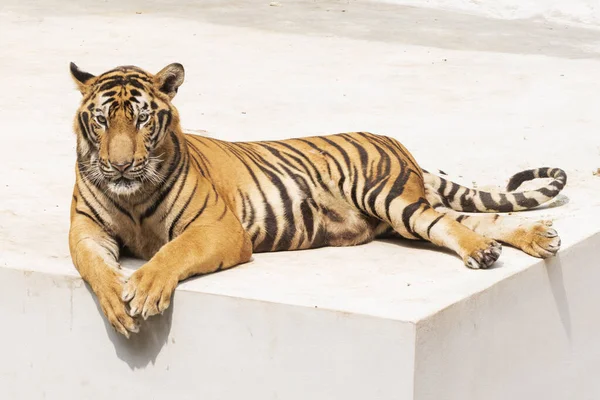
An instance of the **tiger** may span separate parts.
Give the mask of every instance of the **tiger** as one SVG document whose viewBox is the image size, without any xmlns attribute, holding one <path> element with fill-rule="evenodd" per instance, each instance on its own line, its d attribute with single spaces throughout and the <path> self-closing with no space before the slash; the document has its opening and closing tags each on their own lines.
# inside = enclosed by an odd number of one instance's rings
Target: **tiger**
<svg viewBox="0 0 600 400">
<path fill-rule="evenodd" d="M 69 247 L 73 263 L 83 280 L 89 285 L 110 325 L 127 338 L 139 331 L 141 320 L 166 311 L 178 284 L 187 278 L 219 272 L 250 261 L 253 253 L 310 249 L 326 246 L 352 246 L 364 244 L 378 238 L 398 238 L 427 241 L 455 253 L 469 269 L 488 269 L 501 256 L 501 242 L 543 259 L 557 254 L 561 243 L 557 232 L 548 221 L 531 222 L 505 213 L 532 209 L 555 198 L 566 184 L 567 174 L 559 168 L 538 168 L 519 172 L 510 179 L 506 192 L 490 192 L 469 188 L 421 168 L 406 148 L 397 139 L 367 132 L 355 132 L 272 141 L 234 142 L 183 132 L 173 100 L 184 80 L 184 67 L 176 62 L 153 74 L 135 66 L 121 66 L 96 76 L 70 63 L 70 73 L 82 97 L 72 125 L 76 138 L 75 182 L 70 212 Z M 126 253 L 146 261 L 125 280 L 118 260 Z M 523 182 L 539 178 L 550 178 L 550 182 L 539 189 L 517 191 Z"/>
</svg>

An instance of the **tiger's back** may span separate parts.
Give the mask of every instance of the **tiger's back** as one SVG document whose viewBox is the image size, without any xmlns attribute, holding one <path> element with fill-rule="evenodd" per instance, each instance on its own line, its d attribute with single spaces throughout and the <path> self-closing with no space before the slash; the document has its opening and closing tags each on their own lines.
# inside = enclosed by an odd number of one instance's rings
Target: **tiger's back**
<svg viewBox="0 0 600 400">
<path fill-rule="evenodd" d="M 398 196 L 399 189 L 422 197 L 421 171 L 403 147 L 394 139 L 363 132 L 263 142 L 227 142 L 195 135 L 186 135 L 191 157 L 197 160 L 197 167 L 205 172 L 216 185 L 219 192 L 226 194 L 238 218 L 251 237 L 255 252 L 304 249 L 325 246 L 345 246 L 365 243 L 382 234 L 390 234 L 394 229 L 379 216 L 377 204 L 389 197 L 389 201 Z M 395 162 L 399 157 L 403 157 L 402 163 Z"/>
</svg>

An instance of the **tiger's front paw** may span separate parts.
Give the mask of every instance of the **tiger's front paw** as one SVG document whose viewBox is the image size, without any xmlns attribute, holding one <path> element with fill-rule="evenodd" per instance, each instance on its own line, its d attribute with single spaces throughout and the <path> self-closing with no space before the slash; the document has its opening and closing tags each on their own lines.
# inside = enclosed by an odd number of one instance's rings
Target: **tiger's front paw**
<svg viewBox="0 0 600 400">
<path fill-rule="evenodd" d="M 136 320 L 126 312 L 126 306 L 121 299 L 121 293 L 123 289 L 123 280 L 120 274 L 111 270 L 100 279 L 93 287 L 100 306 L 108 321 L 116 331 L 129 338 L 131 333 L 137 333 L 139 330 L 139 326 Z"/>
<path fill-rule="evenodd" d="M 124 286 L 122 294 L 122 300 L 129 304 L 129 315 L 134 316 L 140 315 L 145 319 L 151 316 L 161 313 L 169 307 L 172 294 L 177 285 L 178 281 L 176 276 L 163 269 L 147 264 L 139 269 L 132 275 Z"/>
</svg>

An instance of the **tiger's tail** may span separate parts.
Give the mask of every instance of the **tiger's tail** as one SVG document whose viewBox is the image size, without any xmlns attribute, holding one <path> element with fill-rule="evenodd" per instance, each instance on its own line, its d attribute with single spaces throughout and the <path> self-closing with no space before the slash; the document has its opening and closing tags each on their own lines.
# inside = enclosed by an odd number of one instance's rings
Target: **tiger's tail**
<svg viewBox="0 0 600 400">
<path fill-rule="evenodd" d="M 507 212 L 520 211 L 532 209 L 551 200 L 557 196 L 567 183 L 567 174 L 560 168 L 538 168 L 519 172 L 510 178 L 506 192 L 489 192 L 471 189 L 453 182 L 445 178 L 423 171 L 427 198 L 430 204 L 435 207 L 441 206 L 463 212 Z M 548 184 L 538 189 L 517 192 L 516 190 L 524 182 L 538 178 L 553 178 Z"/>
</svg>

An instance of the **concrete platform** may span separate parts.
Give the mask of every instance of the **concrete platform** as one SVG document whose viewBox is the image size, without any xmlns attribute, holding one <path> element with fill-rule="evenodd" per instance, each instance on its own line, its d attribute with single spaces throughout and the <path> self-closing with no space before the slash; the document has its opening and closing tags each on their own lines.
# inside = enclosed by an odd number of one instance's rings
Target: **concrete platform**
<svg viewBox="0 0 600 400">
<path fill-rule="evenodd" d="M 204 2 L 200 5 L 159 1 L 44 3 L 5 0 L 0 7 L 0 158 L 3 172 L 0 187 L 0 360 L 0 391 L 6 399 L 105 399 L 116 394 L 129 398 L 286 399 L 595 399 L 600 397 L 599 291 L 600 271 L 600 178 L 592 173 L 600 167 L 600 30 L 595 26 L 576 26 L 536 19 L 510 20 L 376 2 L 282 2 L 278 7 L 260 1 Z M 485 271 L 467 270 L 458 258 L 429 246 L 402 242 L 378 242 L 358 247 L 255 255 L 253 262 L 223 273 L 183 282 L 167 315 L 147 321 L 142 333 L 127 341 L 109 328 L 68 257 L 67 236 L 75 154 L 71 122 L 80 97 L 67 75 L 69 60 L 96 74 L 120 64 L 135 64 L 154 72 L 174 61 L 186 66 L 187 77 L 175 101 L 186 127 L 206 130 L 213 136 L 231 140 L 271 139 L 363 129 L 396 137 L 406 145 L 425 169 L 442 169 L 466 184 L 501 186 L 511 174 L 525 168 L 549 165 L 567 169 L 570 181 L 555 206 L 522 214 L 527 218 L 552 218 L 564 242 L 559 256 L 545 263 L 506 247 L 496 269 Z M 132 259 L 124 264 L 130 270 L 141 264 Z"/>
</svg>

